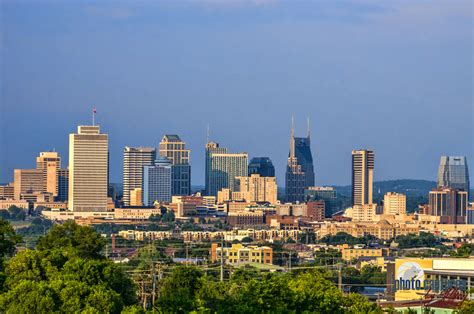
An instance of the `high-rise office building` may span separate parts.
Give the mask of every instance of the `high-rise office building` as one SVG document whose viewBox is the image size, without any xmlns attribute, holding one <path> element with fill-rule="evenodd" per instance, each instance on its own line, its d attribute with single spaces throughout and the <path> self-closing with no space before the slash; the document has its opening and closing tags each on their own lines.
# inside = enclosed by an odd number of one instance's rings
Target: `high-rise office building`
<svg viewBox="0 0 474 314">
<path fill-rule="evenodd" d="M 211 195 L 210 192 L 211 169 L 211 154 L 214 153 L 226 153 L 228 152 L 227 148 L 220 147 L 218 143 L 214 142 L 208 142 L 205 147 L 205 194 L 209 196 Z M 215 196 L 217 195 L 212 195 Z"/>
<path fill-rule="evenodd" d="M 248 173 L 248 153 L 229 153 L 227 149 L 219 147 L 219 144 L 212 142 L 206 143 L 206 191 L 207 195 L 216 196 L 221 189 L 229 188 L 232 191 L 236 191 L 236 184 L 235 177 L 245 177 Z"/>
<path fill-rule="evenodd" d="M 14 200 L 21 200 L 23 194 L 31 194 L 42 193 L 44 186 L 43 175 L 43 171 L 38 169 L 14 169 Z"/>
<path fill-rule="evenodd" d="M 151 147 L 130 147 L 126 146 L 124 150 L 123 173 L 123 201 L 125 206 L 131 206 L 131 198 L 130 194 L 133 190 L 138 188 L 142 189 L 143 177 L 143 167 L 153 165 L 156 158 L 156 149 Z"/>
<path fill-rule="evenodd" d="M 57 152 L 40 152 L 40 155 L 36 159 L 36 169 L 43 171 L 43 192 L 51 193 L 55 198 L 58 194 L 58 178 L 57 173 L 61 166 L 61 159 Z"/>
<path fill-rule="evenodd" d="M 324 201 L 325 212 L 324 215 L 326 217 L 331 217 L 332 214 L 340 209 L 338 206 L 336 189 L 334 187 L 324 186 L 312 186 L 305 189 L 305 200 L 309 202 L 314 201 Z"/>
<path fill-rule="evenodd" d="M 468 192 L 469 193 L 470 186 L 468 169 L 467 160 L 465 156 L 442 156 L 440 162 L 438 174 L 438 188 L 447 187 Z"/>
<path fill-rule="evenodd" d="M 371 150 L 352 150 L 352 204 L 353 202 L 352 210 L 353 214 L 352 219 L 355 221 L 372 221 L 375 219 L 376 209 L 376 204 L 373 203 L 373 181 L 374 159 L 374 152 Z"/>
<path fill-rule="evenodd" d="M 172 162 L 165 157 L 159 156 L 153 165 L 149 166 L 144 166 L 143 171 L 143 185 L 142 190 L 143 204 L 146 206 L 153 206 L 155 202 L 171 202 L 172 196 L 172 186 L 171 182 L 172 178 Z"/>
<path fill-rule="evenodd" d="M 389 192 L 384 195 L 383 209 L 383 213 L 386 214 L 397 215 L 406 214 L 406 197 L 404 194 L 392 192 Z"/>
<path fill-rule="evenodd" d="M 467 223 L 468 195 L 467 191 L 463 191 L 451 188 L 438 188 L 429 192 L 429 210 L 431 215 L 440 217 L 440 223 L 449 224 L 463 224 Z"/>
<path fill-rule="evenodd" d="M 294 126 L 292 125 L 290 141 L 290 149 L 286 171 L 285 182 L 285 190 L 286 200 L 289 202 L 297 202 L 295 201 L 303 202 L 305 198 L 304 193 L 305 189 L 311 186 L 314 186 L 315 178 L 312 154 L 310 144 L 310 135 L 309 126 L 307 137 L 294 137 Z"/>
<path fill-rule="evenodd" d="M 272 204 L 277 204 L 277 185 L 275 177 L 263 177 L 258 174 L 251 174 L 250 176 L 240 177 L 236 177 L 237 192 L 240 192 L 244 199 L 248 202 L 268 202 Z"/>
<path fill-rule="evenodd" d="M 269 157 L 255 157 L 251 159 L 251 160 L 248 167 L 248 175 L 250 176 L 253 174 L 258 174 L 262 177 L 275 177 L 275 169 L 273 164 Z"/>
<path fill-rule="evenodd" d="M 182 196 L 191 194 L 191 177 L 190 154 L 190 150 L 185 148 L 185 142 L 181 140 L 178 135 L 170 134 L 165 134 L 159 145 L 159 155 L 168 158 L 172 163 L 172 195 Z"/>
<path fill-rule="evenodd" d="M 100 127 L 95 125 L 93 126 L 78 126 L 78 130 L 77 134 L 70 134 L 69 139 L 69 183 L 68 204 L 69 210 L 76 211 L 107 211 L 108 173 L 108 135 L 100 133 Z"/>
<path fill-rule="evenodd" d="M 65 168 L 67 169 L 58 169 L 57 174 L 58 189 L 58 193 L 56 199 L 57 201 L 64 202 L 68 200 L 69 180 L 69 169 Z"/>
<path fill-rule="evenodd" d="M 352 201 L 353 205 L 361 205 L 372 204 L 373 200 L 373 182 L 374 160 L 374 152 L 371 150 L 352 150 Z"/>
</svg>

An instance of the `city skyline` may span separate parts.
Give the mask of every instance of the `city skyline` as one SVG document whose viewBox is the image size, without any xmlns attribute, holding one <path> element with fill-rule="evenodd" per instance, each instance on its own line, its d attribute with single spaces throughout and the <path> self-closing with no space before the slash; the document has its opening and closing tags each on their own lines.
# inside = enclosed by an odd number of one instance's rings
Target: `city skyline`
<svg viewBox="0 0 474 314">
<path fill-rule="evenodd" d="M 469 162 L 473 160 L 472 52 L 469 2 L 458 2 L 449 6 L 437 1 L 423 4 L 367 2 L 345 6 L 329 3 L 288 4 L 276 1 L 228 6 L 211 2 L 179 5 L 121 3 L 117 8 L 98 3 L 93 5 L 73 4 L 73 11 L 56 2 L 22 3 L 2 1 L 4 33 L 2 83 L 0 150 L 9 153 L 0 155 L 0 182 L 11 182 L 13 168 L 31 168 L 30 159 L 41 151 L 55 150 L 67 161 L 67 136 L 77 125 L 90 123 L 90 110 L 94 105 L 98 111 L 97 122 L 110 137 L 110 182 L 121 182 L 122 152 L 125 146 L 157 146 L 162 134 L 179 134 L 192 152 L 192 185 L 204 184 L 204 146 L 206 142 L 206 126 L 210 124 L 212 139 L 235 151 L 247 151 L 250 157 L 269 156 L 275 165 L 279 186 L 283 186 L 286 161 L 287 136 L 292 115 L 300 122 L 310 116 L 312 123 L 312 150 L 315 160 L 316 185 L 350 185 L 350 150 L 364 148 L 376 150 L 379 161 L 374 181 L 405 178 L 435 180 L 440 155 L 465 155 Z M 35 121 L 55 121 L 39 128 Z M 305 132 L 301 124 L 295 133 Z M 159 120 L 163 115 L 171 118 Z M 411 154 L 398 154 L 402 150 Z"/>
</svg>

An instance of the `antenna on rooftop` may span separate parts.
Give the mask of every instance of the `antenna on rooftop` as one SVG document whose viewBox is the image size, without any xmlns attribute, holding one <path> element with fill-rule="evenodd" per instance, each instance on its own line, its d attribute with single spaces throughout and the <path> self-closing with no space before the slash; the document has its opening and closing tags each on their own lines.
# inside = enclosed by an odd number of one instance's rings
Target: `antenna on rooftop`
<svg viewBox="0 0 474 314">
<path fill-rule="evenodd" d="M 95 115 L 97 111 L 95 107 L 94 107 L 92 111 L 92 125 L 95 126 Z"/>
<path fill-rule="evenodd" d="M 210 137 L 210 126 L 208 122 L 207 127 L 207 143 L 209 143 Z"/>
</svg>

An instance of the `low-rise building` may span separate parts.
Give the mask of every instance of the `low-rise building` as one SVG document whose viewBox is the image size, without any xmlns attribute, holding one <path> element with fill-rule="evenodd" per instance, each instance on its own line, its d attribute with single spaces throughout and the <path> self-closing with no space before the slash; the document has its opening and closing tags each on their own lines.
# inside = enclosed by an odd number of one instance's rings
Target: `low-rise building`
<svg viewBox="0 0 474 314">
<path fill-rule="evenodd" d="M 400 235 L 415 234 L 419 235 L 420 227 L 416 224 L 411 224 L 399 222 L 390 222 L 386 220 L 382 220 L 377 222 L 324 222 L 318 225 L 315 225 L 315 231 L 319 238 L 329 235 L 335 235 L 339 232 L 344 232 L 356 237 L 361 237 L 365 235 L 371 235 L 379 239 L 388 240 Z"/>
<path fill-rule="evenodd" d="M 273 260 L 273 252 L 271 247 L 265 246 L 252 246 L 254 245 L 245 246 L 241 244 L 232 244 L 232 247 L 228 248 L 224 248 L 218 247 L 218 243 L 213 243 L 211 246 L 211 260 L 214 262 L 220 260 L 222 253 L 222 257 L 227 264 L 235 265 L 249 263 L 268 264 L 272 264 Z"/>
<path fill-rule="evenodd" d="M 40 207 L 52 209 L 61 209 L 66 210 L 67 208 L 67 202 L 44 202 L 38 201 L 33 204 L 34 209 L 35 208 Z"/>
<path fill-rule="evenodd" d="M 29 203 L 25 200 L 15 200 L 11 199 L 1 200 L 0 198 L 0 209 L 8 209 L 12 206 L 16 206 L 16 207 L 24 209 L 28 209 L 29 207 Z"/>
<path fill-rule="evenodd" d="M 159 207 L 125 207 L 123 208 L 115 208 L 114 212 L 115 214 L 114 218 L 117 219 L 143 220 L 147 220 L 149 219 L 151 215 L 161 215 L 161 208 Z"/>
<path fill-rule="evenodd" d="M 261 211 L 240 211 L 236 212 L 228 212 L 228 224 L 234 227 L 257 226 L 265 224 L 265 214 Z"/>
<path fill-rule="evenodd" d="M 351 247 L 347 244 L 344 244 L 338 247 L 342 255 L 342 259 L 347 261 L 351 261 L 355 259 L 359 259 L 361 257 L 377 257 L 388 256 L 389 252 L 389 248 L 381 248 L 359 247 Z"/>
</svg>

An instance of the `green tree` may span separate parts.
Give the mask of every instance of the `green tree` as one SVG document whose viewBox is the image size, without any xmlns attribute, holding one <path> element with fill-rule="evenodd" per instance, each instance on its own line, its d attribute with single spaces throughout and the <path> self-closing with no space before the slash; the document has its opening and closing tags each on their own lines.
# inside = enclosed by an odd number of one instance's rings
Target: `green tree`
<svg viewBox="0 0 474 314">
<path fill-rule="evenodd" d="M 130 278 L 113 262 L 100 256 L 101 238 L 87 227 L 83 227 L 73 224 L 66 224 L 60 227 L 56 226 L 42 239 L 50 239 L 52 243 L 41 243 L 36 250 L 23 250 L 7 262 L 5 272 L 6 278 L 4 286 L 7 290 L 0 295 L 0 312 L 14 313 L 85 312 L 112 313 L 120 313 L 123 308 L 137 303 L 135 287 Z M 61 243 L 65 245 L 64 249 L 59 247 L 58 241 L 53 242 L 52 235 L 62 235 Z M 80 236 L 84 236 L 84 243 L 80 243 Z M 83 251 L 88 248 L 92 250 L 87 254 Z"/>
<path fill-rule="evenodd" d="M 196 308 L 195 297 L 197 292 L 201 287 L 202 283 L 201 278 L 203 275 L 201 271 L 196 268 L 180 266 L 174 269 L 169 277 L 164 280 L 163 281 L 160 291 L 160 297 L 158 301 L 159 306 L 162 311 L 176 313 L 189 312 Z"/>
<path fill-rule="evenodd" d="M 37 245 L 37 249 L 42 250 L 50 250 L 59 249 L 64 252 L 64 255 L 71 257 L 75 256 L 83 258 L 93 258 L 91 259 L 103 258 L 101 253 L 105 245 L 105 239 L 96 233 L 92 228 L 80 226 L 72 221 L 68 221 L 61 225 L 54 225 L 48 233 L 48 234 L 40 238 Z"/>
<path fill-rule="evenodd" d="M 474 300 L 469 300 L 471 301 L 465 300 L 461 305 L 456 311 L 455 313 L 460 314 L 470 314 L 474 313 Z"/>
<path fill-rule="evenodd" d="M 345 313 L 350 313 L 357 314 L 361 313 L 374 314 L 383 313 L 382 309 L 374 303 L 369 302 L 367 298 L 360 294 L 354 293 L 349 293 L 344 299 L 344 303 Z"/>
<path fill-rule="evenodd" d="M 451 256 L 456 257 L 461 257 L 465 258 L 471 256 L 473 253 L 474 255 L 474 245 L 466 243 L 463 243 L 456 251 L 451 252 Z"/>
<path fill-rule="evenodd" d="M 11 256 L 14 252 L 17 243 L 21 241 L 21 236 L 17 235 L 14 230 L 10 223 L 2 218 L 0 218 L 0 260 L 7 256 Z"/>
</svg>

